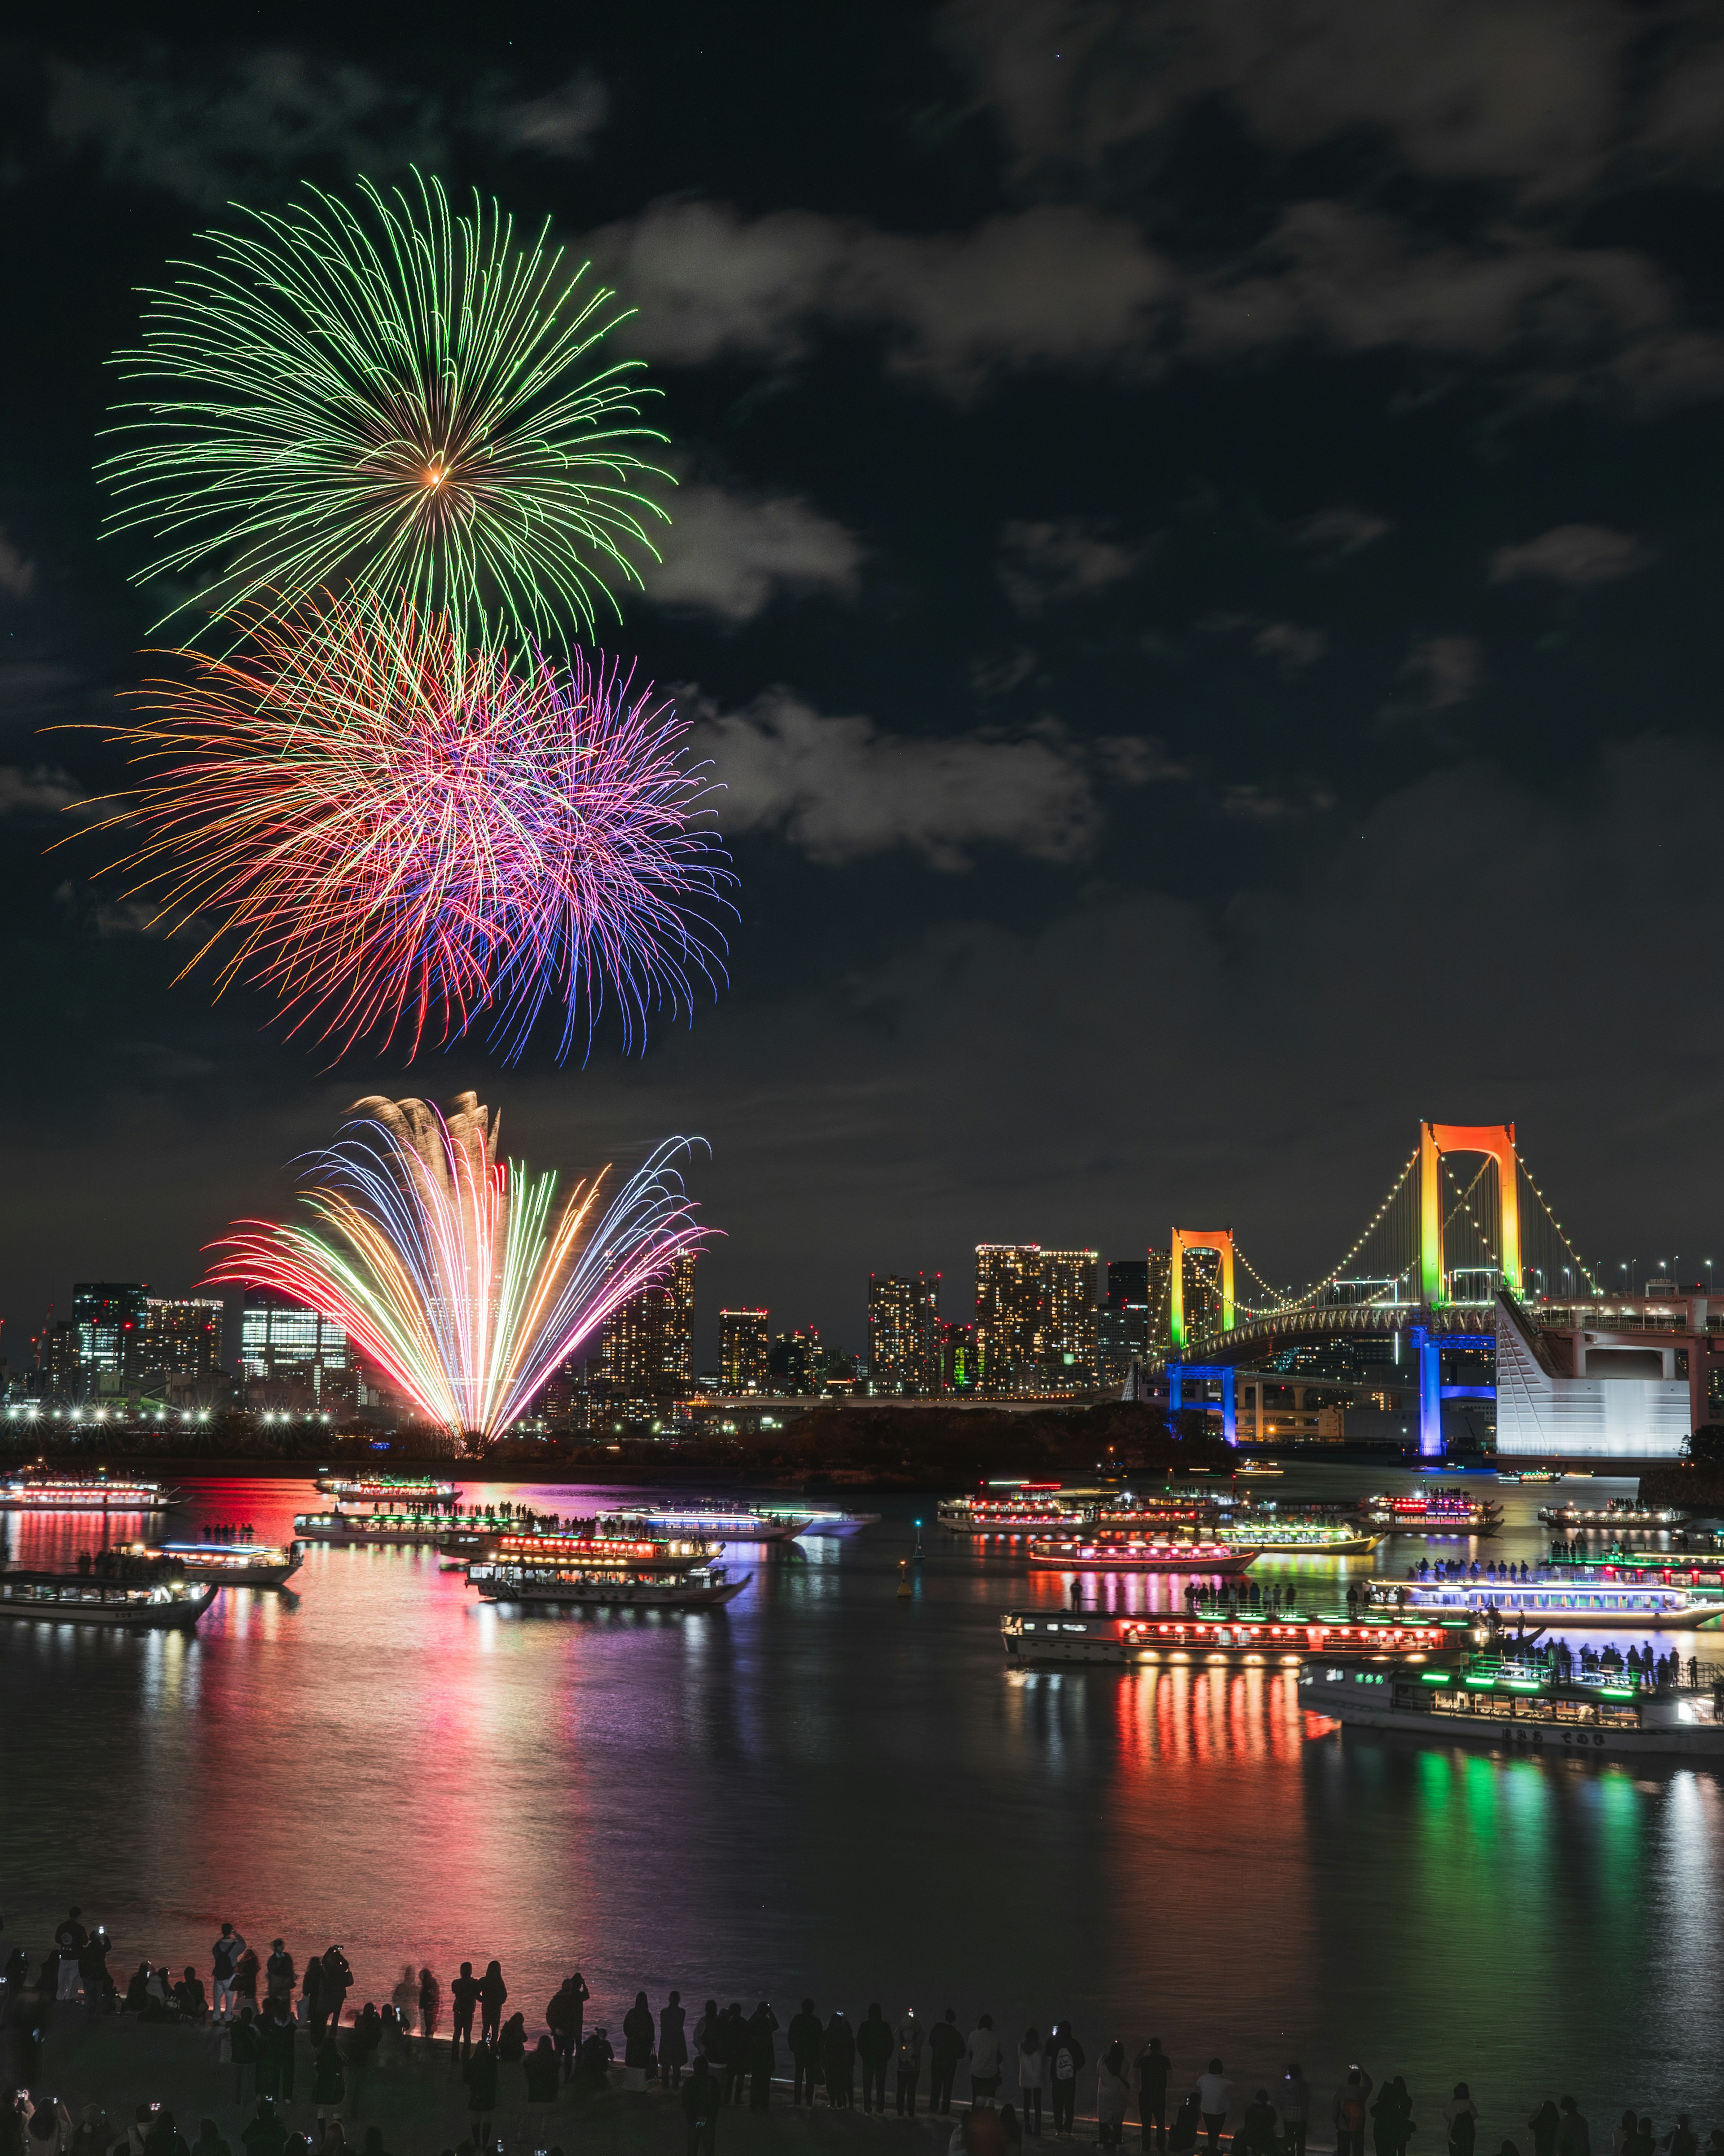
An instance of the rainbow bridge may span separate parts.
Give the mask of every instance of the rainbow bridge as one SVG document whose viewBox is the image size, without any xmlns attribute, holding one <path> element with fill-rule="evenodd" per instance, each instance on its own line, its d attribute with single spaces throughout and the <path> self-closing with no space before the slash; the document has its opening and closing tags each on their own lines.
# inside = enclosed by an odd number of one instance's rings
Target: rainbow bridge
<svg viewBox="0 0 1724 2156">
<path fill-rule="evenodd" d="M 1714 1320 L 1710 1295 L 1699 1289 L 1655 1296 L 1607 1292 L 1554 1214 L 1519 1154 L 1513 1124 L 1474 1126 L 1424 1122 L 1414 1149 L 1362 1231 L 1335 1268 L 1298 1290 L 1275 1290 L 1249 1261 L 1231 1229 L 1172 1229 L 1163 1305 L 1150 1312 L 1151 1340 L 1163 1340 L 1170 1414 L 1187 1405 L 1219 1408 L 1227 1439 L 1236 1441 L 1235 1373 L 1296 1348 L 1360 1335 L 1398 1335 L 1417 1368 L 1420 1456 L 1440 1458 L 1444 1399 L 1496 1399 L 1499 1450 L 1543 1457 L 1673 1457 L 1692 1427 L 1724 1409 L 1724 1315 Z M 1442 1358 L 1458 1349 L 1495 1357 L 1496 1383 L 1445 1383 Z"/>
</svg>

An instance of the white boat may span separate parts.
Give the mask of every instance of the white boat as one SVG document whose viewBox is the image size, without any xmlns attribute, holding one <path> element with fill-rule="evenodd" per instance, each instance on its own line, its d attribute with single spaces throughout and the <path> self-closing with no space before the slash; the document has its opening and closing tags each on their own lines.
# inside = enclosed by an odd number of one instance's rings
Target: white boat
<svg viewBox="0 0 1724 2156">
<path fill-rule="evenodd" d="M 1018 1535 L 1084 1525 L 1094 1517 L 1094 1507 L 1060 1501 L 1056 1486 L 1024 1486 L 1005 1495 L 965 1496 L 939 1501 L 936 1507 L 936 1525 L 953 1532 L 977 1536 L 1001 1534 Z"/>
<path fill-rule="evenodd" d="M 326 1512 L 295 1516 L 294 1533 L 300 1540 L 339 1546 L 395 1545 L 413 1547 L 436 1544 L 450 1532 L 449 1515 L 432 1510 L 397 1512 L 380 1509 L 368 1513 L 350 1513 L 337 1508 Z"/>
<path fill-rule="evenodd" d="M 38 1512 L 97 1511 L 146 1512 L 166 1510 L 170 1502 L 168 1494 L 158 1482 L 129 1476 L 110 1480 L 104 1471 L 91 1474 L 58 1474 L 39 1466 L 0 1481 L 0 1509 Z"/>
<path fill-rule="evenodd" d="M 336 1498 L 338 1503 L 381 1505 L 396 1509 L 454 1505 L 460 1495 L 459 1486 L 449 1481 L 410 1476 L 367 1475 L 346 1477 L 325 1473 L 315 1478 L 314 1486 L 320 1493 Z"/>
<path fill-rule="evenodd" d="M 1389 1617 L 1331 1619 L 1289 1611 L 1213 1615 L 1154 1612 L 1127 1614 L 1047 1609 L 1008 1611 L 1000 1617 L 1002 1642 L 1008 1661 L 1016 1664 L 1101 1664 L 1119 1666 L 1222 1664 L 1294 1666 L 1315 1655 L 1422 1659 L 1451 1645 L 1455 1628 L 1429 1622 L 1403 1622 Z"/>
<path fill-rule="evenodd" d="M 881 1515 L 813 1507 L 782 1507 L 765 1504 L 757 1508 L 762 1516 L 767 1518 L 795 1517 L 807 1519 L 808 1524 L 804 1532 L 811 1536 L 849 1534 L 879 1522 Z"/>
<path fill-rule="evenodd" d="M 1541 1522 L 1571 1530 L 1656 1531 L 1685 1523 L 1688 1516 L 1685 1511 L 1673 1507 L 1647 1507 L 1629 1500 L 1614 1500 L 1603 1507 L 1580 1507 L 1572 1503 L 1541 1508 L 1537 1516 Z"/>
<path fill-rule="evenodd" d="M 487 1602 L 522 1607 L 710 1607 L 729 1602 L 742 1591 L 751 1574 L 731 1578 L 712 1553 L 716 1546 L 706 1541 L 593 1535 L 515 1536 L 498 1535 L 487 1555 L 468 1565 L 468 1582 Z"/>
<path fill-rule="evenodd" d="M 1583 1581 L 1541 1573 L 1526 1580 L 1457 1579 L 1379 1585 L 1377 1593 L 1415 1611 L 1468 1613 L 1485 1620 L 1493 1609 L 1501 1621 L 1525 1623 L 1557 1630 L 1575 1628 L 1695 1630 L 1724 1615 L 1724 1606 L 1716 1596 L 1699 1596 L 1681 1587 L 1645 1581 Z"/>
<path fill-rule="evenodd" d="M 1080 1570 L 1116 1570 L 1138 1573 L 1172 1573 L 1208 1576 L 1243 1573 L 1256 1559 L 1258 1550 L 1213 1541 L 1151 1541 L 1127 1536 L 1034 1538 L 1029 1542 L 1028 1553 L 1031 1567 Z"/>
<path fill-rule="evenodd" d="M 763 1543 L 793 1540 L 807 1531 L 812 1523 L 809 1515 L 788 1512 L 772 1512 L 701 1503 L 685 1507 L 658 1508 L 623 1517 L 639 1519 L 655 1534 L 703 1536 L 726 1543 Z"/>
<path fill-rule="evenodd" d="M 1724 1730 L 1712 1692 L 1684 1689 L 1657 1689 L 1607 1678 L 1555 1681 L 1534 1664 L 1482 1658 L 1462 1658 L 1415 1671 L 1373 1663 L 1313 1661 L 1301 1672 L 1300 1703 L 1311 1712 L 1351 1724 L 1556 1756 L 1603 1758 L 1660 1754 L 1724 1756 Z"/>
<path fill-rule="evenodd" d="M 213 1584 L 163 1578 L 145 1578 L 96 1572 L 55 1572 L 19 1568 L 0 1573 L 0 1619 L 131 1630 L 189 1629 L 194 1627 L 218 1591 Z"/>
<path fill-rule="evenodd" d="M 1343 1524 L 1280 1519 L 1255 1516 L 1241 1522 L 1224 1523 L 1215 1530 L 1219 1539 L 1229 1545 L 1248 1547 L 1260 1554 L 1287 1554 L 1331 1558 L 1370 1555 L 1384 1538 L 1380 1532 L 1362 1532 Z"/>
<path fill-rule="evenodd" d="M 212 1581 L 218 1586 L 280 1588 L 300 1569 L 304 1559 L 304 1545 L 296 1540 L 284 1547 L 251 1542 L 139 1543 L 132 1546 L 132 1554 L 167 1558 L 177 1565 L 187 1578 Z"/>
</svg>

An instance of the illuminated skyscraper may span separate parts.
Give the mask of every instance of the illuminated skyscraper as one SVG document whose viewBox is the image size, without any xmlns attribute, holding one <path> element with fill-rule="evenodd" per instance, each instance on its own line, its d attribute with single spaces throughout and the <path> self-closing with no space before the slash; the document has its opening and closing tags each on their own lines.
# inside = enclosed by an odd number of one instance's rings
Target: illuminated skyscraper
<svg viewBox="0 0 1724 2156">
<path fill-rule="evenodd" d="M 1043 1250 L 1043 1310 L 1039 1349 L 1039 1378 L 1036 1389 L 1051 1394 L 1090 1390 L 1096 1385 L 1097 1340 L 1096 1297 L 1099 1254 L 1094 1250 Z"/>
<path fill-rule="evenodd" d="M 86 1282 L 74 1284 L 73 1322 L 76 1330 L 80 1394 L 86 1400 L 117 1394 L 142 1373 L 146 1291 L 142 1283 Z"/>
<path fill-rule="evenodd" d="M 664 1281 L 645 1289 L 623 1303 L 603 1327 L 593 1374 L 603 1379 L 609 1399 L 615 1404 L 646 1409 L 664 1407 L 692 1388 L 695 1253 L 680 1253 Z"/>
<path fill-rule="evenodd" d="M 811 1325 L 777 1337 L 769 1351 L 770 1390 L 779 1393 L 806 1396 L 818 1393 L 824 1383 L 827 1356 L 821 1344 L 818 1327 Z"/>
<path fill-rule="evenodd" d="M 1098 1254 L 1093 1250 L 1048 1250 L 1037 1245 L 983 1245 L 977 1248 L 977 1349 L 981 1390 L 995 1394 L 1054 1395 L 1090 1389 L 1095 1385 L 1096 1342 L 1095 1293 Z"/>
<path fill-rule="evenodd" d="M 977 1328 L 974 1324 L 942 1320 L 940 1327 L 942 1390 L 948 1394 L 975 1393 L 978 1387 Z"/>
<path fill-rule="evenodd" d="M 224 1305 L 219 1298 L 145 1298 L 143 1366 L 151 1376 L 197 1378 L 218 1375 L 222 1372 L 222 1340 Z"/>
<path fill-rule="evenodd" d="M 722 1309 L 720 1313 L 721 1340 L 720 1363 L 724 1391 L 735 1394 L 766 1392 L 769 1388 L 769 1312 L 765 1308 Z"/>
<path fill-rule="evenodd" d="M 315 1309 L 268 1289 L 247 1290 L 241 1317 L 241 1368 L 246 1379 L 304 1390 L 316 1399 L 344 1401 L 351 1395 L 353 1376 L 345 1332 Z"/>
<path fill-rule="evenodd" d="M 869 1370 L 871 1389 L 877 1394 L 930 1397 L 942 1390 L 938 1308 L 941 1275 L 870 1276 L 868 1296 Z"/>
<path fill-rule="evenodd" d="M 1110 1387 L 1123 1383 L 1133 1358 L 1143 1358 L 1148 1353 L 1149 1265 L 1147 1260 L 1109 1260 L 1105 1294 L 1098 1316 L 1098 1382 Z"/>
</svg>

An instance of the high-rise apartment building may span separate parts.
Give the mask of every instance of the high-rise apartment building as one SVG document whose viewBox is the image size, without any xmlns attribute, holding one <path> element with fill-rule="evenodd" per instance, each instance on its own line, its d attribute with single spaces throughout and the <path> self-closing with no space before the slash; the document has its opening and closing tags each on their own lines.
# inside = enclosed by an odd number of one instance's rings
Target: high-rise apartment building
<svg viewBox="0 0 1724 2156">
<path fill-rule="evenodd" d="M 76 1320 L 67 1318 L 52 1322 L 38 1348 L 38 1368 L 42 1374 L 42 1395 L 69 1404 L 76 1401 L 80 1393 L 80 1368 L 79 1330 Z"/>
<path fill-rule="evenodd" d="M 725 1392 L 732 1394 L 762 1393 L 770 1389 L 768 1309 L 744 1307 L 720 1311 L 721 1384 Z"/>
<path fill-rule="evenodd" d="M 692 1389 L 695 1254 L 680 1252 L 665 1277 L 623 1302 L 603 1327 L 593 1374 L 602 1378 L 611 1402 L 641 1407 L 661 1407 Z"/>
<path fill-rule="evenodd" d="M 141 1283 L 75 1282 L 73 1291 L 73 1323 L 76 1328 L 80 1394 L 85 1400 L 118 1394 L 142 1373 L 146 1288 Z"/>
<path fill-rule="evenodd" d="M 1124 1383 L 1133 1359 L 1143 1360 L 1148 1353 L 1149 1265 L 1147 1260 L 1107 1261 L 1105 1291 L 1097 1321 L 1098 1380 L 1108 1387 Z"/>
<path fill-rule="evenodd" d="M 799 1396 L 813 1395 L 821 1390 L 825 1377 L 827 1355 L 821 1344 L 818 1327 L 812 1325 L 777 1336 L 769 1352 L 770 1389 L 775 1392 Z"/>
<path fill-rule="evenodd" d="M 1170 1248 L 1151 1248 L 1147 1254 L 1147 1339 L 1152 1353 L 1163 1353 L 1170 1345 L 1171 1325 L 1171 1283 L 1172 1271 Z"/>
<path fill-rule="evenodd" d="M 345 1403 L 353 1394 L 355 1377 L 344 1330 L 314 1308 L 271 1290 L 255 1288 L 246 1291 L 241 1320 L 241 1368 L 245 1379 L 305 1391 L 315 1399 Z"/>
<path fill-rule="evenodd" d="M 142 1366 L 151 1377 L 201 1378 L 218 1375 L 222 1370 L 222 1341 L 224 1306 L 221 1299 L 201 1297 L 168 1298 L 146 1297 L 144 1310 Z"/>
<path fill-rule="evenodd" d="M 939 1304 L 940 1274 L 912 1276 L 870 1275 L 868 1292 L 868 1356 L 870 1389 L 876 1394 L 928 1397 L 942 1390 Z"/>
<path fill-rule="evenodd" d="M 993 1394 L 1058 1394 L 1090 1389 L 1097 1381 L 1095 1294 L 1098 1254 L 1092 1250 L 1048 1250 L 1037 1245 L 985 1245 L 977 1247 L 977 1349 L 981 1390 Z"/>
</svg>

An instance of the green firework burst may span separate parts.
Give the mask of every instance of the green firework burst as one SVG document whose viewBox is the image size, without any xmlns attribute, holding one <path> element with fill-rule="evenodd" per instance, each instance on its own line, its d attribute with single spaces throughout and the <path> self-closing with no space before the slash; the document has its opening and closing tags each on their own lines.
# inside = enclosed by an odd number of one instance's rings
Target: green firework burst
<svg viewBox="0 0 1724 2156">
<path fill-rule="evenodd" d="M 120 447 L 98 467 L 115 498 L 109 530 L 146 529 L 166 549 L 136 577 L 198 577 L 193 599 L 221 612 L 340 582 L 442 610 L 472 634 L 498 620 L 541 640 L 565 641 L 567 616 L 590 629 L 596 601 L 616 610 L 613 583 L 640 581 L 629 549 L 654 552 L 641 517 L 664 517 L 637 483 L 666 477 L 633 446 L 665 439 L 639 423 L 640 362 L 621 361 L 587 372 L 595 348 L 625 314 L 604 314 L 614 295 L 547 247 L 548 225 L 525 244 L 495 201 L 454 215 L 440 181 L 415 173 L 417 196 L 359 182 L 359 208 L 316 188 L 283 214 L 244 211 L 252 228 L 203 234 L 210 259 L 174 264 L 185 273 L 171 288 L 148 290 L 140 347 L 115 357 L 123 379 L 146 391 L 115 408 Z"/>
</svg>

